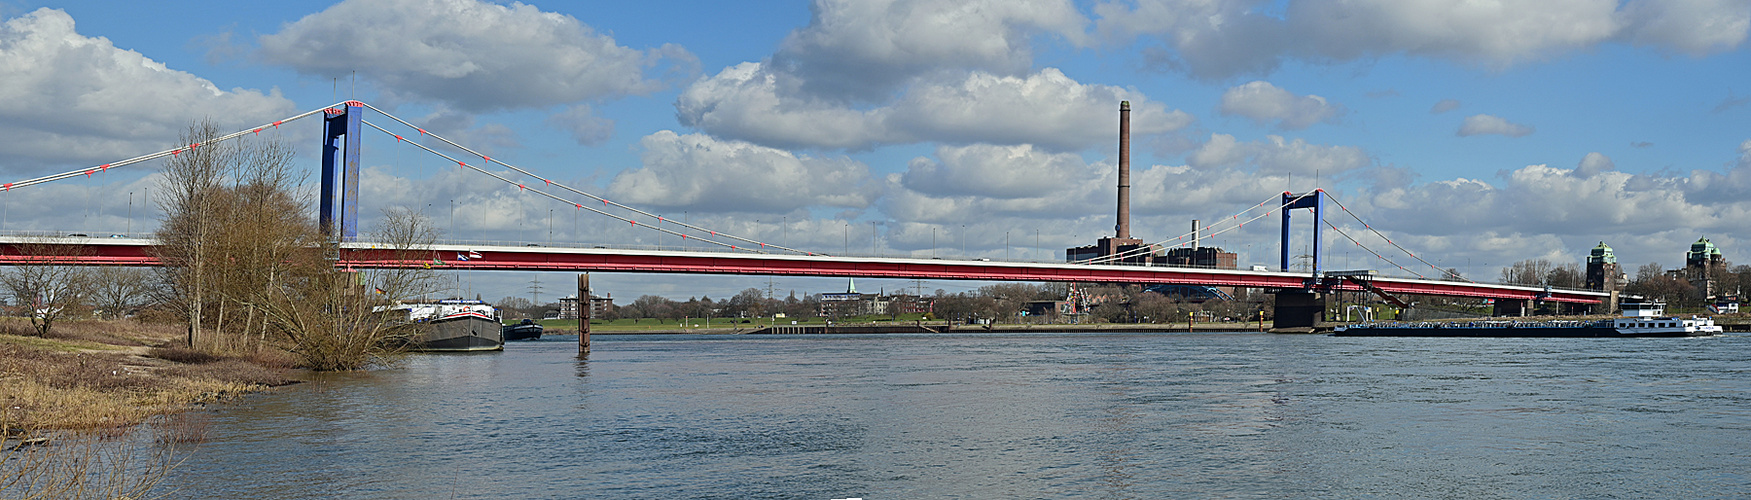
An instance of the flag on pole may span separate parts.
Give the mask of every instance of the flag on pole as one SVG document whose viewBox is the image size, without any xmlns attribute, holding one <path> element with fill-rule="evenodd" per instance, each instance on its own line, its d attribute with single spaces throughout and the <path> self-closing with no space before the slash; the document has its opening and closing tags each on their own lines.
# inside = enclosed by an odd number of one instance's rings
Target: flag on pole
<svg viewBox="0 0 1751 500">
<path fill-rule="evenodd" d="M 467 257 L 471 259 L 482 259 L 482 254 L 472 250 L 467 253 Z"/>
</svg>

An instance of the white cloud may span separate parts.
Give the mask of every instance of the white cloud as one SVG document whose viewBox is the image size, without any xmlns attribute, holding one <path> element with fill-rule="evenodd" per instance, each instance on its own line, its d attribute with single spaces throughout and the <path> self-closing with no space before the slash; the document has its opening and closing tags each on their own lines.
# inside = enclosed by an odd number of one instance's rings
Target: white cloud
<svg viewBox="0 0 1751 500">
<path fill-rule="evenodd" d="M 881 138 L 879 118 L 872 113 L 834 105 L 817 100 L 799 97 L 780 97 L 778 81 L 780 76 L 770 72 L 760 63 L 745 62 L 724 69 L 718 75 L 698 81 L 682 92 L 676 103 L 678 121 L 685 125 L 699 128 L 715 135 L 777 147 L 799 147 L 803 146 L 849 148 L 867 147 Z"/>
<path fill-rule="evenodd" d="M 1266 175 L 1296 175 L 1311 179 L 1315 175 L 1332 176 L 1369 166 L 1372 160 L 1362 149 L 1351 146 L 1326 146 L 1311 144 L 1302 139 L 1289 140 L 1272 134 L 1261 141 L 1239 143 L 1233 136 L 1225 134 L 1212 134 L 1211 139 L 1187 156 L 1187 165 L 1201 169 L 1221 169 L 1235 167 L 1249 161 L 1258 173 Z"/>
<path fill-rule="evenodd" d="M 488 155 L 499 155 L 503 150 L 520 148 L 521 144 L 515 131 L 502 124 L 492 123 L 476 125 L 476 119 L 474 115 L 445 110 L 438 110 L 423 117 L 412 119 L 423 129 L 465 146 L 477 152 Z M 423 143 L 436 149 L 458 153 L 462 151 L 436 140 Z"/>
<path fill-rule="evenodd" d="M 1343 112 L 1342 107 L 1316 95 L 1297 95 L 1264 81 L 1255 81 L 1228 89 L 1221 97 L 1220 112 L 1226 115 L 1240 115 L 1262 125 L 1274 122 L 1279 129 L 1296 130 L 1303 129 L 1320 122 L 1333 123 Z"/>
<path fill-rule="evenodd" d="M 1046 196 L 1093 174 L 1079 156 L 1071 153 L 1045 153 L 1029 145 L 997 146 L 978 144 L 961 147 L 945 146 L 938 147 L 936 153 L 940 160 L 922 157 L 912 160 L 900 181 L 901 185 L 916 191 L 932 195 L 968 195 L 1007 199 Z"/>
<path fill-rule="evenodd" d="M 1031 38 L 1044 32 L 1080 41 L 1086 19 L 1066 0 L 817 0 L 811 3 L 810 24 L 789 34 L 771 60 L 777 70 L 799 76 L 804 93 L 831 98 L 852 98 L 880 101 L 912 77 L 946 68 L 968 69 L 1003 75 L 1020 75 L 1032 68 Z"/>
<path fill-rule="evenodd" d="M 816 158 L 739 141 L 726 141 L 699 134 L 679 135 L 665 129 L 641 139 L 643 167 L 620 172 L 610 183 L 608 190 L 612 197 L 631 204 L 676 209 L 710 210 L 724 212 L 785 212 L 816 206 L 859 208 L 867 207 L 878 193 L 871 187 L 867 165 L 845 158 Z"/>
<path fill-rule="evenodd" d="M 119 48 L 106 38 L 82 36 L 76 32 L 73 19 L 63 11 L 45 8 L 6 21 L 0 28 L 0 65 L 6 77 L 0 79 L 0 169 L 16 173 L 43 173 L 47 164 L 117 160 L 169 148 L 194 118 L 208 117 L 228 132 L 294 113 L 293 104 L 275 90 L 267 93 L 244 89 L 221 90 L 209 81 L 182 71 L 174 70 L 135 51 Z"/>
<path fill-rule="evenodd" d="M 881 145 L 933 141 L 954 144 L 1032 144 L 1057 150 L 1077 150 L 1112 141 L 1117 131 L 1116 113 L 1118 101 L 1131 100 L 1133 136 L 1164 133 L 1182 128 L 1193 121 L 1189 114 L 1163 106 L 1130 89 L 1079 83 L 1050 67 L 1025 77 L 1009 77 L 977 72 L 939 80 L 918 81 L 890 105 L 868 109 L 856 109 L 782 92 L 782 76 L 768 71 L 760 63 L 741 63 L 689 87 L 675 103 L 681 122 L 720 137 L 744 140 L 774 147 L 811 147 L 865 149 Z"/>
<path fill-rule="evenodd" d="M 546 123 L 550 126 L 571 132 L 575 142 L 581 145 L 591 146 L 603 143 L 612 137 L 615 121 L 596 115 L 588 104 L 578 104 L 566 108 L 563 112 L 550 116 Z"/>
<path fill-rule="evenodd" d="M 1447 112 L 1458 108 L 1463 104 L 1459 101 L 1454 99 L 1442 99 L 1434 104 L 1430 110 L 1430 114 L 1438 114 Z"/>
<path fill-rule="evenodd" d="M 1632 0 L 1623 7 L 1622 13 L 1627 23 L 1627 36 L 1635 43 L 1654 46 L 1698 56 L 1733 49 L 1744 41 L 1751 26 L 1751 1 L 1741 0 Z"/>
<path fill-rule="evenodd" d="M 952 143 L 1031 144 L 1061 150 L 1076 150 L 1116 142 L 1118 101 L 1131 100 L 1131 131 L 1134 137 L 1165 133 L 1180 129 L 1192 123 L 1192 116 L 1177 110 L 1169 110 L 1161 102 L 1151 101 L 1138 92 L 1113 86 L 1078 83 L 1054 68 L 1047 68 L 1026 77 L 1001 77 L 980 73 L 971 74 L 962 80 L 915 86 L 894 106 L 885 123 L 891 134 L 908 142 L 929 140 Z"/>
<path fill-rule="evenodd" d="M 1559 262 L 1577 262 L 1586 250 L 1602 239 L 1613 246 L 1627 263 L 1664 260 L 1669 266 L 1682 258 L 1683 247 L 1703 234 L 1719 241 L 1751 241 L 1743 221 L 1751 214 L 1751 140 L 1741 146 L 1741 161 L 1726 172 L 1701 170 L 1675 174 L 1633 174 L 1616 170 L 1610 157 L 1590 152 L 1572 170 L 1537 164 L 1502 172 L 1500 182 L 1461 178 L 1416 185 L 1378 188 L 1351 194 L 1342 200 L 1372 225 L 1414 250 L 1442 256 L 1451 268 L 1458 258 L 1470 257 L 1499 266 L 1527 258 L 1547 258 Z M 1746 248 L 1730 248 L 1728 252 L 1746 256 Z"/>
<path fill-rule="evenodd" d="M 1185 71 L 1200 78 L 1219 79 L 1245 74 L 1268 74 L 1288 59 L 1337 63 L 1396 55 L 1438 58 L 1497 68 L 1542 59 L 1621 40 L 1699 55 L 1731 49 L 1742 43 L 1751 24 L 1751 7 L 1744 0 L 1651 0 L 1622 3 L 1616 0 L 1558 0 L 1535 2 L 1476 2 L 1453 0 L 1355 0 L 1343 2 L 1296 1 L 1274 10 L 1251 0 L 1142 0 L 1097 4 L 1096 30 L 1111 44 L 1129 45 L 1142 35 L 1150 38 L 1146 62 L 1157 67 Z"/>
<path fill-rule="evenodd" d="M 1591 152 L 1585 155 L 1575 170 L 1574 175 L 1580 178 L 1588 178 L 1603 172 L 1615 170 L 1615 163 L 1607 156 L 1603 154 L 1595 152 Z"/>
<path fill-rule="evenodd" d="M 1511 137 L 1522 137 L 1531 134 L 1535 131 L 1534 127 L 1510 122 L 1502 118 L 1486 114 L 1478 114 L 1467 117 L 1463 122 L 1456 135 L 1463 137 L 1478 135 L 1501 135 Z"/>
<path fill-rule="evenodd" d="M 652 66 L 667 63 L 686 71 L 698 64 L 691 54 L 671 44 L 644 52 L 618 45 L 615 40 L 566 15 L 540 11 L 537 7 L 516 2 L 506 6 L 471 0 L 348 0 L 284 26 L 280 32 L 260 37 L 259 57 L 270 63 L 286 65 L 304 73 L 336 78 L 354 72 L 379 84 L 379 90 L 393 96 L 437 101 L 470 111 L 536 107 L 649 93 L 665 86 L 645 74 Z"/>
</svg>

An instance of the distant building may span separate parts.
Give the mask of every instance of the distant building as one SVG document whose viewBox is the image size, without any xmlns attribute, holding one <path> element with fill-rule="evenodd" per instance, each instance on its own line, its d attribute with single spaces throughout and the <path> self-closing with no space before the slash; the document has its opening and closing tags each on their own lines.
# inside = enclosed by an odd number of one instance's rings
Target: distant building
<svg viewBox="0 0 1751 500">
<path fill-rule="evenodd" d="M 1175 248 L 1167 251 L 1165 259 L 1167 265 L 1219 269 L 1237 269 L 1237 257 L 1235 253 L 1224 251 L 1220 248 L 1212 247 L 1200 247 L 1196 248 Z"/>
<path fill-rule="evenodd" d="M 883 315 L 892 313 L 905 314 L 919 314 L 934 312 L 934 299 L 926 297 L 898 294 L 864 294 L 856 292 L 854 280 L 849 280 L 846 293 L 821 293 L 816 296 L 822 317 L 837 318 L 857 316 Z"/>
<path fill-rule="evenodd" d="M 1023 315 L 1032 318 L 1038 318 L 1042 321 L 1054 321 L 1063 316 L 1075 314 L 1074 302 L 1062 300 L 1043 300 L 1041 301 L 1030 301 L 1024 304 Z"/>
<path fill-rule="evenodd" d="M 1627 283 L 1627 276 L 1618 263 L 1611 247 L 1602 242 L 1592 249 L 1587 259 L 1585 282 L 1585 287 L 1590 290 L 1611 291 L 1621 290 Z"/>
<path fill-rule="evenodd" d="M 1142 240 L 1133 238 L 1100 238 L 1095 245 L 1076 247 L 1066 249 L 1066 260 L 1072 262 L 1117 255 L 1111 262 L 1142 265 L 1150 265 L 1157 261 L 1161 254 L 1161 247 L 1157 245 L 1145 245 Z"/>
<path fill-rule="evenodd" d="M 1689 282 L 1703 299 L 1712 300 L 1724 292 L 1718 287 L 1718 280 L 1726 276 L 1726 263 L 1719 249 L 1704 236 L 1691 245 L 1690 249 L 1686 254 L 1685 268 L 1681 271 L 1683 279 Z"/>
<path fill-rule="evenodd" d="M 604 297 L 592 296 L 590 300 L 590 312 L 592 318 L 604 318 L 614 309 L 611 292 Z M 577 294 L 559 298 L 560 308 L 559 319 L 580 319 Z"/>
</svg>

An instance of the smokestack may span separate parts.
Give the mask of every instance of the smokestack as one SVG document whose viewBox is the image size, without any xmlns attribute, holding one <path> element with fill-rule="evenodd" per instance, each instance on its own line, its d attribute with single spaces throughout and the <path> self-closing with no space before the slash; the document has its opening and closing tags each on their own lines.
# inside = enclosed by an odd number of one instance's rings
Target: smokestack
<svg viewBox="0 0 1751 500">
<path fill-rule="evenodd" d="M 1121 239 L 1127 239 L 1131 237 L 1129 220 L 1130 204 L 1129 134 L 1129 123 L 1130 107 L 1128 101 L 1122 101 L 1120 107 L 1119 123 L 1118 196 L 1116 238 Z"/>
<path fill-rule="evenodd" d="M 1192 247 L 1194 250 L 1200 247 L 1200 221 L 1194 218 L 1191 223 L 1191 227 L 1193 236 Z"/>
</svg>

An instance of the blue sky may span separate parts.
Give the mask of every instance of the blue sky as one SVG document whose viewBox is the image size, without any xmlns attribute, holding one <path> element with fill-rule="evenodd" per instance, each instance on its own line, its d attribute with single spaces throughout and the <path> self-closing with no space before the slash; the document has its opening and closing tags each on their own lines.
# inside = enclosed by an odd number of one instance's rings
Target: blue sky
<svg viewBox="0 0 1751 500">
<path fill-rule="evenodd" d="M 1680 264 L 1689 242 L 1706 235 L 1734 262 L 1751 262 L 1751 131 L 1751 86 L 1744 40 L 1751 25 L 1751 2 L 1740 0 L 1395 1 L 929 1 L 492 3 L 470 0 L 232 3 L 0 2 L 0 175 L 19 180 L 169 148 L 189 121 L 209 117 L 236 130 L 354 96 L 502 160 L 672 218 L 816 251 L 870 250 L 883 254 L 1037 258 L 1111 233 L 1118 100 L 1133 102 L 1134 233 L 1150 242 L 1180 236 L 1191 219 L 1220 220 L 1287 189 L 1325 188 L 1387 237 L 1435 263 L 1487 280 L 1502 266 L 1528 257 L 1575 263 L 1603 239 L 1627 266 Z M 364 215 L 397 205 L 426 210 L 454 239 L 534 241 L 557 241 L 658 245 L 657 236 L 586 214 L 470 175 L 387 139 L 367 137 Z M 5 194 L 5 230 L 112 232 L 150 229 L 154 163 Z M 641 294 L 728 296 L 765 278 L 608 275 L 597 282 L 628 300 Z M 1276 223 L 1264 221 L 1212 238 L 1251 265 L 1276 261 Z M 465 288 L 490 298 L 523 293 L 531 275 L 472 273 Z M 1397 271 L 1330 234 L 1328 265 Z M 281 132 L 314 171 L 315 123 L 299 123 Z M 843 286 L 836 280 L 777 279 L 777 289 L 809 293 Z M 1391 248 L 1345 216 L 1327 216 L 1372 248 Z M 978 284 L 941 282 L 925 286 L 955 291 Z M 901 286 L 872 280 L 859 288 Z"/>
</svg>

